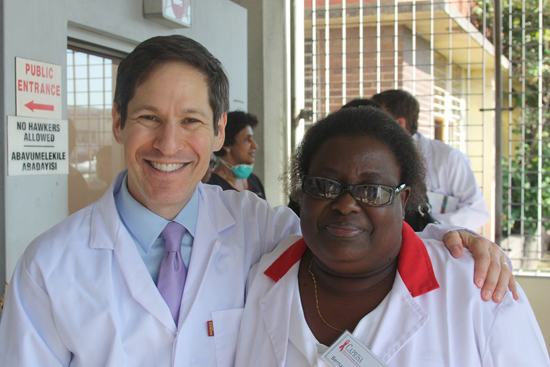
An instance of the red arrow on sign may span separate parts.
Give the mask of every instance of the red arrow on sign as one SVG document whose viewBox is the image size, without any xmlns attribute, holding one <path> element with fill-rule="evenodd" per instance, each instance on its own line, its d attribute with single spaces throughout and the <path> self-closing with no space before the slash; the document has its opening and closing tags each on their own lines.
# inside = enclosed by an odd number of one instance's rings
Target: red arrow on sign
<svg viewBox="0 0 550 367">
<path fill-rule="evenodd" d="M 34 100 L 24 105 L 32 111 L 34 112 L 35 108 L 37 110 L 54 111 L 54 107 L 53 105 L 39 104 L 34 103 Z"/>
</svg>

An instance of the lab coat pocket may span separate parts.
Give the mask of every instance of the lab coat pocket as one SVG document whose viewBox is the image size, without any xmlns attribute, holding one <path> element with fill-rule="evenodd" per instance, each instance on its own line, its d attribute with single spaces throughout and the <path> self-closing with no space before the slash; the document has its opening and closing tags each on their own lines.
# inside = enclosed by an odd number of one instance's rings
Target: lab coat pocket
<svg viewBox="0 0 550 367">
<path fill-rule="evenodd" d="M 217 367 L 230 367 L 234 365 L 236 353 L 236 348 L 238 340 L 238 336 L 243 312 L 243 307 L 238 309 L 234 309 L 212 312 L 212 317 L 216 350 Z"/>
</svg>

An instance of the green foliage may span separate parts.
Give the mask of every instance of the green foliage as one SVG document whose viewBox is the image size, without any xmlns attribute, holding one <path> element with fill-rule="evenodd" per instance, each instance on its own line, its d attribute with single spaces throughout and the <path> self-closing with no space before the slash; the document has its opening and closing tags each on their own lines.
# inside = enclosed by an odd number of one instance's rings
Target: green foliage
<svg viewBox="0 0 550 367">
<path fill-rule="evenodd" d="M 550 216 L 550 135 L 547 129 L 542 132 L 541 144 L 536 140 L 530 143 L 518 144 L 515 148 L 514 154 L 510 158 L 503 159 L 503 179 L 504 185 L 503 232 L 535 234 L 537 230 L 538 220 L 543 219 L 542 224 L 546 229 L 550 229 L 550 221 L 546 221 Z M 538 136 L 538 124 L 524 126 L 524 136 Z M 526 113 L 526 121 L 537 121 L 538 116 L 528 116 L 539 112 L 535 110 L 531 110 Z M 515 135 L 521 136 L 520 124 L 515 124 L 519 128 L 513 131 Z M 550 117 L 547 110 L 542 121 L 548 121 Z M 539 176 L 539 160 L 542 160 L 542 172 Z M 543 213 L 539 219 L 539 204 Z M 541 147 L 542 154 L 538 155 Z M 539 190 L 541 196 L 539 200 Z M 539 186 L 539 177 L 541 181 Z M 520 228 L 522 223 L 524 227 Z"/>
<path fill-rule="evenodd" d="M 503 0 L 501 4 L 502 10 L 502 26 L 503 54 L 511 62 L 510 69 L 511 77 L 524 84 L 521 90 L 514 90 L 514 108 L 523 112 L 522 119 L 514 122 L 513 139 L 521 141 L 503 162 L 504 196 L 503 220 L 504 230 L 519 233 L 522 220 L 525 234 L 534 234 L 541 220 L 546 229 L 550 229 L 550 188 L 550 140 L 549 136 L 550 110 L 550 0 Z M 471 22 L 493 43 L 494 0 L 476 0 L 472 10 Z M 538 213 L 538 205 L 542 206 L 542 219 Z M 538 165 L 542 158 L 542 172 Z M 539 181 L 542 174 L 542 182 L 539 188 Z M 542 125 L 542 136 L 538 127 Z M 509 207 L 512 215 L 507 216 Z M 539 190 L 542 195 L 542 202 L 539 197 Z"/>
<path fill-rule="evenodd" d="M 503 53 L 512 63 L 513 74 L 518 76 L 525 74 L 527 83 L 530 90 L 537 90 L 539 81 L 543 82 L 542 92 L 546 94 L 546 100 L 547 104 L 550 82 L 550 0 L 503 0 L 501 4 L 502 16 L 502 27 Z M 478 29 L 482 33 L 493 43 L 494 11 L 494 0 L 476 0 L 472 10 L 471 21 Z M 529 106 L 535 106 L 536 95 L 528 94 Z M 539 60 L 542 60 L 542 77 L 539 72 Z M 482 27 L 485 16 L 485 33 Z M 538 55 L 542 50 L 542 59 Z M 542 47 L 539 51 L 539 41 Z"/>
</svg>

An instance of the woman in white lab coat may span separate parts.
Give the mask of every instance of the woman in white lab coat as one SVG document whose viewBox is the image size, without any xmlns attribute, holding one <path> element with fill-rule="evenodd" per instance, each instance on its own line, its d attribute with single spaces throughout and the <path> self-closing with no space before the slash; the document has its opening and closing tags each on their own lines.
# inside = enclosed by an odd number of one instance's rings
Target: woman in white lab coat
<svg viewBox="0 0 550 367">
<path fill-rule="evenodd" d="M 469 253 L 457 261 L 451 258 L 440 242 L 431 240 L 421 241 L 403 220 L 407 200 L 418 201 L 424 190 L 424 170 L 420 156 L 411 137 L 389 116 L 376 108 L 340 110 L 321 120 L 308 131 L 297 153 L 291 175 L 290 189 L 301 206 L 301 226 L 303 237 L 294 236 L 288 239 L 273 252 L 264 256 L 250 274 L 247 299 L 237 352 L 236 366 L 447 366 L 550 366 L 548 355 L 541 333 L 526 297 L 520 288 L 520 300 L 516 302 L 508 292 L 501 304 L 483 302 L 475 285 L 470 280 L 474 270 L 474 261 Z M 503 254 L 503 266 L 508 266 Z"/>
</svg>

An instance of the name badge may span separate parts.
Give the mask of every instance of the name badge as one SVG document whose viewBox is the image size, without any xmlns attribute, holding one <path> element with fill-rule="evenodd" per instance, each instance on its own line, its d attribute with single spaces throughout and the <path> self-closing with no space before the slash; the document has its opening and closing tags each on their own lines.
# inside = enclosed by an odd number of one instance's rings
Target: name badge
<svg viewBox="0 0 550 367">
<path fill-rule="evenodd" d="M 331 345 L 326 352 L 321 355 L 321 359 L 326 362 L 329 366 L 340 367 L 389 367 L 379 359 L 365 346 L 352 335 L 349 331 L 345 331 L 334 344 Z"/>
</svg>

